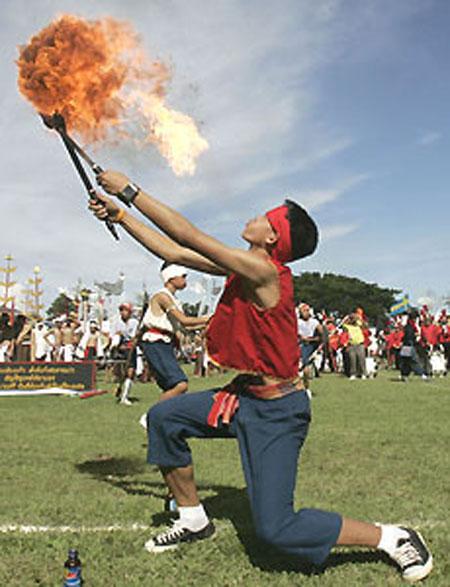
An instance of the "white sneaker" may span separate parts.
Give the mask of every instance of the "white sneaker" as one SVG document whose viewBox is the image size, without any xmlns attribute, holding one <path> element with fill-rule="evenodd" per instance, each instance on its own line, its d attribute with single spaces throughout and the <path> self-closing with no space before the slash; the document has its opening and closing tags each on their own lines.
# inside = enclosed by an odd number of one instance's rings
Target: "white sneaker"
<svg viewBox="0 0 450 587">
<path fill-rule="evenodd" d="M 139 424 L 146 430 L 147 430 L 147 413 L 144 413 L 139 420 Z"/>
<path fill-rule="evenodd" d="M 186 542 L 191 542 L 208 538 L 214 534 L 215 528 L 211 520 L 202 530 L 195 532 L 190 530 L 182 526 L 179 519 L 174 521 L 170 528 L 151 539 L 146 542 L 144 547 L 148 552 L 155 553 L 160 553 L 168 550 L 172 550 L 178 548 L 179 544 Z"/>
<path fill-rule="evenodd" d="M 130 406 L 132 405 L 132 403 L 129 399 L 125 397 L 126 398 L 122 398 L 119 403 L 123 405 Z"/>
<path fill-rule="evenodd" d="M 351 375 L 349 379 L 350 381 L 354 381 L 356 380 L 356 376 L 355 375 Z"/>
<path fill-rule="evenodd" d="M 387 554 L 397 563 L 401 570 L 403 578 L 408 582 L 413 583 L 421 580 L 428 576 L 433 567 L 433 558 L 422 537 L 419 533 L 409 528 L 401 527 L 399 528 L 408 533 L 408 537 L 402 537 L 398 539 L 394 551 Z"/>
<path fill-rule="evenodd" d="M 423 379 L 421 380 L 428 380 L 428 376 L 426 374 L 422 374 L 421 378 Z"/>
<path fill-rule="evenodd" d="M 366 380 L 368 378 L 364 375 L 362 375 L 361 378 L 362 380 Z"/>
</svg>

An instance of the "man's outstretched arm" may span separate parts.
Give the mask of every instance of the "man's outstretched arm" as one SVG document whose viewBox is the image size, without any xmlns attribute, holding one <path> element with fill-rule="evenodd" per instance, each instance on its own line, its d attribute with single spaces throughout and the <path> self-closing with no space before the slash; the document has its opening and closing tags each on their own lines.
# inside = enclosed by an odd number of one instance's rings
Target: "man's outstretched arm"
<svg viewBox="0 0 450 587">
<path fill-rule="evenodd" d="M 167 235 L 181 246 L 194 251 L 211 261 L 218 266 L 225 268 L 229 272 L 235 272 L 257 283 L 263 283 L 273 278 L 273 268 L 262 259 L 241 249 L 229 247 L 196 227 L 181 214 L 148 194 L 141 189 L 133 202 L 136 208 L 155 224 Z M 130 180 L 124 175 L 114 171 L 105 171 L 99 177 L 99 184 L 109 193 L 115 195 L 121 193 Z"/>
<path fill-rule="evenodd" d="M 128 213 L 123 210 L 120 223 L 125 230 L 136 240 L 152 253 L 163 260 L 181 265 L 206 273 L 214 275 L 226 275 L 226 270 L 196 252 L 183 247 L 169 237 L 159 232 L 144 224 Z M 108 217 L 114 221 L 121 210 L 117 205 L 108 198 L 98 193 L 98 201 L 91 200 L 89 206 L 98 218 L 103 220 Z"/>
</svg>

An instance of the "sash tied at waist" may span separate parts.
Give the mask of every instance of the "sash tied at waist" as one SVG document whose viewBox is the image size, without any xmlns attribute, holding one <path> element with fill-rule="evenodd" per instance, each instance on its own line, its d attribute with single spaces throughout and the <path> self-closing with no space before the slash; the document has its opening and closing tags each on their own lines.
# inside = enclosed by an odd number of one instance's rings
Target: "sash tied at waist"
<svg viewBox="0 0 450 587">
<path fill-rule="evenodd" d="M 268 400 L 280 398 L 296 391 L 302 391 L 303 388 L 298 387 L 299 380 L 285 381 L 276 384 L 262 385 L 260 376 L 250 375 L 243 374 L 236 377 L 221 390 L 214 395 L 214 403 L 208 415 L 207 422 L 210 427 L 217 428 L 219 424 L 219 418 L 222 417 L 222 424 L 229 425 L 234 415 L 237 411 L 239 407 L 239 394 L 246 393 L 260 399 Z"/>
</svg>

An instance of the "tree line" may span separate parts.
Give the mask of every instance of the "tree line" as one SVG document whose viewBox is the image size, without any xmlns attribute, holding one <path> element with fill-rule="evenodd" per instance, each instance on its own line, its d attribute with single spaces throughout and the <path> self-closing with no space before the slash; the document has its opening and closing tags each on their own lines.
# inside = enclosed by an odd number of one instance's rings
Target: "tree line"
<svg viewBox="0 0 450 587">
<path fill-rule="evenodd" d="M 341 315 L 345 315 L 355 310 L 356 307 L 362 307 L 370 321 L 377 322 L 385 317 L 401 290 L 380 287 L 377 283 L 368 283 L 356 278 L 330 273 L 306 272 L 294 277 L 294 297 L 296 302 L 305 301 L 317 311 L 324 310 L 328 313 L 338 311 Z"/>
</svg>

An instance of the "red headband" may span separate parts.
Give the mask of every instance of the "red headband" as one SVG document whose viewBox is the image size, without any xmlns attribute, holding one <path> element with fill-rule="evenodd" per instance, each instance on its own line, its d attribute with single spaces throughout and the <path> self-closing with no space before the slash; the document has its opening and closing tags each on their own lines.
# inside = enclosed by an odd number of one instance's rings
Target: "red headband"
<svg viewBox="0 0 450 587">
<path fill-rule="evenodd" d="M 276 260 L 282 263 L 286 263 L 292 260 L 292 249 L 290 225 L 288 218 L 288 208 L 285 204 L 267 212 L 266 215 L 272 227 L 279 237 L 272 251 L 271 256 Z"/>
</svg>

